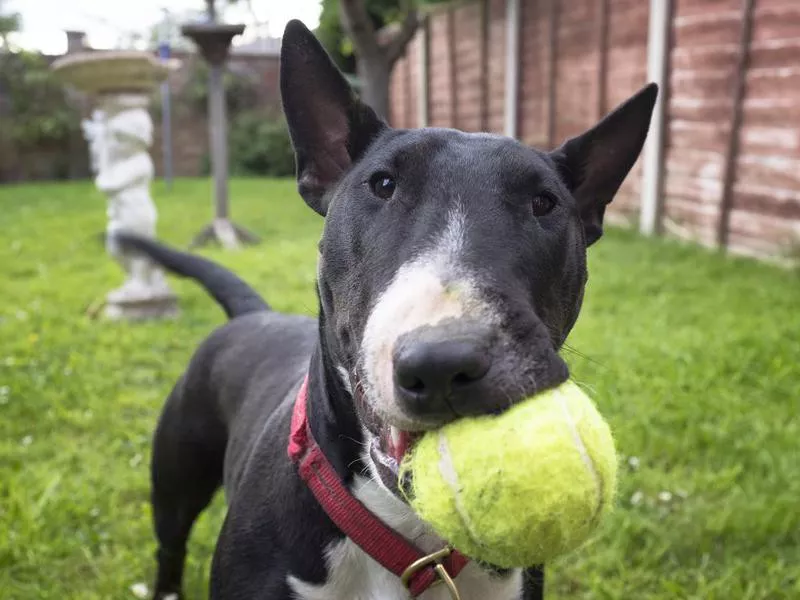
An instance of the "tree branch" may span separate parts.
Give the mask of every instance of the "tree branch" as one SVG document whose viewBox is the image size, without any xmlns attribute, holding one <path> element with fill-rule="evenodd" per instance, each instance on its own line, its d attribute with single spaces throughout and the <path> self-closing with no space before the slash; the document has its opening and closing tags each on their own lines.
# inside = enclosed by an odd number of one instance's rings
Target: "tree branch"
<svg viewBox="0 0 800 600">
<path fill-rule="evenodd" d="M 377 36 L 366 8 L 364 0 L 340 0 L 340 17 L 343 27 L 355 46 L 357 55 L 366 56 L 373 55 L 383 52 L 377 41 Z"/>
<path fill-rule="evenodd" d="M 414 36 L 421 22 L 418 11 L 414 8 L 409 8 L 399 30 L 389 43 L 386 49 L 388 62 L 391 69 L 394 64 L 403 54 L 407 45 Z"/>
</svg>

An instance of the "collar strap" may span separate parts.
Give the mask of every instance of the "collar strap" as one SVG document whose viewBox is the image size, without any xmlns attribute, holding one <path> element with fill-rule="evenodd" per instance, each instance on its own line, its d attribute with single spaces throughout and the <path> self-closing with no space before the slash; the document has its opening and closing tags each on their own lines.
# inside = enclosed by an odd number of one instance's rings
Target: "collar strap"
<svg viewBox="0 0 800 600">
<path fill-rule="evenodd" d="M 314 439 L 309 425 L 307 413 L 308 378 L 307 374 L 298 392 L 293 413 L 287 454 L 297 466 L 301 477 L 306 483 L 323 509 L 338 528 L 365 552 L 385 568 L 400 578 L 415 598 L 439 581 L 445 584 L 452 598 L 457 600 L 459 596 L 453 581 L 469 560 L 456 550 L 447 547 L 427 556 L 415 546 L 388 526 L 350 493 Z"/>
</svg>

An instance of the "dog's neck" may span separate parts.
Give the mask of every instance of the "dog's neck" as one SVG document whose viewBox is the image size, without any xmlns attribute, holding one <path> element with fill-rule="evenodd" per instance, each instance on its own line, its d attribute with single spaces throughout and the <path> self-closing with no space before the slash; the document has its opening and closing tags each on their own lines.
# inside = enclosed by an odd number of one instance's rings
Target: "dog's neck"
<svg viewBox="0 0 800 600">
<path fill-rule="evenodd" d="M 424 552 L 432 552 L 441 548 L 444 543 L 413 511 L 410 507 L 382 486 L 370 472 L 364 439 L 363 427 L 358 418 L 353 397 L 337 370 L 337 362 L 326 338 L 324 312 L 320 311 L 318 342 L 309 364 L 307 406 L 309 422 L 313 436 L 328 460 L 351 491 L 369 510 L 390 527 L 415 544 Z M 521 585 L 521 571 L 500 570 L 470 563 L 459 579 L 467 594 L 465 598 L 517 598 Z M 405 596 L 404 588 L 394 579 L 380 579 L 387 574 L 375 562 L 363 559 L 363 551 L 355 547 L 352 541 L 347 538 L 326 548 L 329 570 L 351 572 L 354 566 L 338 562 L 353 560 L 360 570 L 365 565 L 375 570 L 374 578 L 383 582 L 379 587 L 392 598 Z M 317 589 L 295 581 L 295 589 L 305 590 L 303 598 L 317 598 L 316 593 L 329 594 L 328 586 Z M 360 583 L 359 593 L 372 593 L 369 588 L 370 576 Z M 424 597 L 439 598 L 438 592 L 430 591 Z M 394 592 L 386 592 L 387 584 Z M 335 581 L 329 585 L 339 586 Z"/>
<path fill-rule="evenodd" d="M 312 433 L 317 443 L 340 477 L 349 485 L 353 476 L 366 470 L 361 451 L 364 445 L 363 434 L 356 412 L 352 395 L 345 387 L 336 369 L 336 362 L 327 341 L 325 330 L 325 320 L 321 313 L 319 321 L 319 333 L 317 346 L 309 362 L 308 405 L 308 417 Z"/>
</svg>

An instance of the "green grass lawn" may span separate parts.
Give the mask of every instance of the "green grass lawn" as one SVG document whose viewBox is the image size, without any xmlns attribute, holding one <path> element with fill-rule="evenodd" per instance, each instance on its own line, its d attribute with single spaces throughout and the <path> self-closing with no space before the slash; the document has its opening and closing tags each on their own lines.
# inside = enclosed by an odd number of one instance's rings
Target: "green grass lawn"
<svg viewBox="0 0 800 600">
<path fill-rule="evenodd" d="M 618 508 L 591 545 L 549 567 L 548 598 L 653 598 L 756 599 L 800 598 L 800 280 L 795 273 L 743 260 L 727 260 L 704 250 L 612 230 L 591 252 L 591 277 L 585 307 L 566 354 L 579 381 L 589 386 L 615 431 L 622 462 Z M 198 342 L 224 319 L 218 307 L 194 284 L 173 279 L 183 312 L 177 321 L 131 325 L 89 320 L 84 310 L 122 280 L 119 268 L 106 256 L 97 238 L 105 223 L 103 198 L 88 183 L 0 187 L 0 599 L 132 598 L 131 585 L 151 581 L 153 570 L 148 483 L 150 437 L 163 400 Z M 313 314 L 316 245 L 322 222 L 296 196 L 293 183 L 237 179 L 231 185 L 233 217 L 262 236 L 261 246 L 237 252 L 206 251 L 250 280 L 277 309 Z M 210 185 L 204 181 L 178 181 L 172 193 L 156 185 L 162 239 L 184 246 L 211 216 Z M 189 598 L 205 599 L 209 563 L 225 506 L 220 497 L 196 527 L 185 581 Z"/>
</svg>

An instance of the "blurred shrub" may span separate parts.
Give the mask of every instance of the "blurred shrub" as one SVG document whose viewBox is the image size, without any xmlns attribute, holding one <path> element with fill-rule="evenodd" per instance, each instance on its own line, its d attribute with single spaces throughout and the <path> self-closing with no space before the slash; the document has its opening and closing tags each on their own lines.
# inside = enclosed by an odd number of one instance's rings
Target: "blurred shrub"
<svg viewBox="0 0 800 600">
<path fill-rule="evenodd" d="M 28 52 L 0 53 L 0 89 L 4 97 L 3 109 L 0 115 L 3 125 L 0 129 L 16 143 L 26 149 L 41 145 L 49 146 L 67 141 L 71 134 L 79 130 L 80 116 L 75 107 L 69 102 L 64 87 L 51 70 L 48 63 L 41 55 Z"/>
<path fill-rule="evenodd" d="M 50 69 L 47 61 L 39 54 L 28 52 L 1 52 L 0 57 L 0 154 L 3 158 L 0 179 L 65 177 L 69 172 L 70 148 L 76 138 L 80 140 L 80 111 L 70 99 L 63 85 Z"/>
<path fill-rule="evenodd" d="M 251 74 L 234 70 L 229 66 L 224 72 L 222 78 L 228 114 L 230 115 L 253 109 L 258 103 L 258 80 Z M 187 108 L 198 114 L 207 115 L 208 105 L 210 68 L 204 61 L 194 60 L 191 64 L 188 78 L 178 94 L 181 103 L 185 103 Z"/>
<path fill-rule="evenodd" d="M 251 175 L 281 177 L 293 176 L 295 170 L 293 150 L 285 121 L 281 118 L 259 111 L 247 111 L 238 114 L 232 119 L 229 137 L 231 173 L 235 175 Z"/>
</svg>

